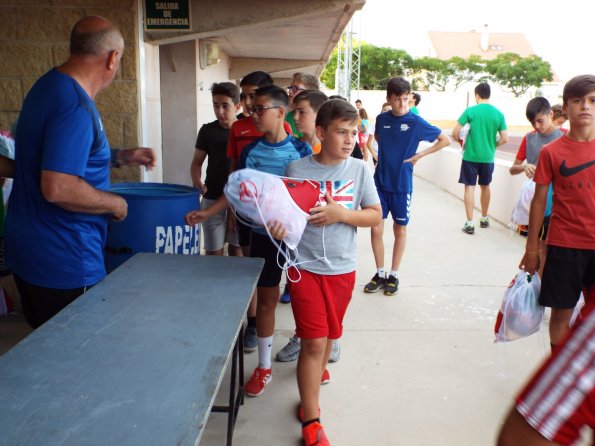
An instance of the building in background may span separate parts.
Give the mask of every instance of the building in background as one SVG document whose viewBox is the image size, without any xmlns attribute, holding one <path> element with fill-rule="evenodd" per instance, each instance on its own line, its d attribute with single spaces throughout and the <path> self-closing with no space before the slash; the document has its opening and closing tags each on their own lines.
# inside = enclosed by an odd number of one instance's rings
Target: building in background
<svg viewBox="0 0 595 446">
<path fill-rule="evenodd" d="M 264 0 L 256 3 L 237 0 L 189 0 L 173 2 L 156 2 L 152 0 L 30 0 L 25 3 L 19 0 L 4 0 L 0 5 L 0 15 L 4 23 L 0 41 L 0 128 L 9 128 L 17 118 L 23 99 L 36 79 L 48 70 L 66 60 L 68 53 L 70 30 L 76 21 L 86 15 L 101 15 L 114 22 L 122 30 L 126 47 L 121 69 L 113 84 L 98 96 L 96 102 L 101 113 L 109 140 L 113 147 L 151 146 L 157 150 L 160 162 L 153 172 L 145 172 L 138 168 L 123 168 L 114 173 L 114 180 L 169 182 L 190 185 L 188 166 L 192 157 L 197 131 L 201 124 L 214 119 L 209 89 L 212 82 L 237 81 L 253 70 L 269 71 L 279 86 L 289 85 L 292 74 L 299 70 L 319 76 L 344 29 L 355 12 L 363 7 L 365 0 L 305 0 L 298 3 L 282 0 Z"/>
</svg>

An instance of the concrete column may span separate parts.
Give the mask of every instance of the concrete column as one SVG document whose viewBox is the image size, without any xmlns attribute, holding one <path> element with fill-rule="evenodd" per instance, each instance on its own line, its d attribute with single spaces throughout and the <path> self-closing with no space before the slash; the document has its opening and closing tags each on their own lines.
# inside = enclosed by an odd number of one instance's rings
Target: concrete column
<svg viewBox="0 0 595 446">
<path fill-rule="evenodd" d="M 197 66 L 197 41 L 191 41 L 160 46 L 161 107 L 162 111 L 161 115 L 163 150 L 163 182 L 170 183 L 191 185 L 189 169 L 194 152 L 194 145 L 197 134 L 197 96 L 195 83 Z"/>
</svg>

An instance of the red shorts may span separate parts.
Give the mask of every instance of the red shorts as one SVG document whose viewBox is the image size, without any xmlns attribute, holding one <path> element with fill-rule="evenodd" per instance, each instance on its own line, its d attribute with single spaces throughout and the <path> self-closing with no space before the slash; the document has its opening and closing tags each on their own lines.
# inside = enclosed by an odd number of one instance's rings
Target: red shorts
<svg viewBox="0 0 595 446">
<path fill-rule="evenodd" d="M 350 273 L 335 275 L 322 275 L 303 270 L 299 270 L 301 277 L 299 281 L 290 284 L 291 305 L 296 325 L 296 333 L 298 337 L 305 339 L 313 339 L 326 337 L 332 339 L 339 339 L 342 334 L 342 322 L 352 295 L 355 283 L 355 271 Z M 293 269 L 289 271 L 289 276 L 294 280 L 298 278 L 297 272 Z"/>
<path fill-rule="evenodd" d="M 584 426 L 595 427 L 595 373 L 593 369 L 595 362 L 595 312 L 591 311 L 587 317 L 578 324 L 570 337 L 540 369 L 517 399 L 516 409 L 531 426 L 550 441 L 564 445 L 573 444 L 580 434 L 580 429 Z"/>
<path fill-rule="evenodd" d="M 358 132 L 358 137 L 360 146 L 362 147 L 366 147 L 368 139 L 369 139 L 369 134 L 365 133 Z"/>
</svg>

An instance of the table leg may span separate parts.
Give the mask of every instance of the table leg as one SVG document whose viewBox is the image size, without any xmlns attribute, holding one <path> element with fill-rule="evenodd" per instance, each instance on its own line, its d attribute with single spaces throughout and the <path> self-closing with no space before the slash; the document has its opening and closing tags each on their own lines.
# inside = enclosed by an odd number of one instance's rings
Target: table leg
<svg viewBox="0 0 595 446">
<path fill-rule="evenodd" d="M 232 353 L 231 370 L 228 406 L 213 406 L 211 412 L 224 412 L 228 413 L 227 433 L 227 446 L 232 446 L 233 432 L 239 410 L 239 406 L 243 404 L 244 400 L 244 369 L 243 346 L 243 326 L 241 326 Z M 238 385 L 236 392 L 236 381 Z"/>
</svg>

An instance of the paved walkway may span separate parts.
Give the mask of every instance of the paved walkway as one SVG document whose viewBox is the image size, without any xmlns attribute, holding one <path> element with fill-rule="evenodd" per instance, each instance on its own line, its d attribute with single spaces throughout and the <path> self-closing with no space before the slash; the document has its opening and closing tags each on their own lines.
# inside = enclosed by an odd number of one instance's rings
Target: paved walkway
<svg viewBox="0 0 595 446">
<path fill-rule="evenodd" d="M 408 232 L 408 243 L 400 275 L 401 289 L 394 298 L 379 294 L 363 294 L 362 287 L 376 271 L 369 242 L 370 229 L 359 229 L 358 248 L 359 260 L 357 286 L 345 321 L 341 361 L 329 365 L 332 381 L 321 389 L 322 421 L 332 444 L 343 446 L 477 446 L 493 444 L 502 417 L 518 388 L 548 352 L 548 337 L 546 328 L 531 337 L 506 344 L 494 344 L 493 326 L 505 287 L 516 274 L 524 243 L 522 239 L 498 223 L 487 229 L 477 229 L 473 236 L 462 233 L 461 227 L 465 219 L 462 201 L 426 182 L 415 178 L 412 218 Z M 248 398 L 240 411 L 234 438 L 238 445 L 300 445 L 300 426 L 293 415 L 299 399 L 295 377 L 295 363 L 273 362 L 273 379 L 264 394 L 257 398 Z M 277 311 L 277 334 L 275 338 L 274 353 L 285 344 L 294 329 L 289 305 L 280 305 Z M 215 413 L 210 418 L 202 445 L 212 446 L 221 444 L 220 436 L 224 428 L 224 416 Z M 385 241 L 387 260 L 392 250 L 392 232 L 387 225 Z M 257 365 L 257 354 L 246 355 L 247 374 Z"/>
<path fill-rule="evenodd" d="M 416 178 L 411 222 L 408 232 L 408 244 L 400 274 L 401 286 L 397 296 L 387 297 L 379 293 L 370 295 L 362 293 L 363 286 L 375 272 L 369 241 L 369 229 L 359 229 L 358 247 L 359 261 L 357 285 L 345 322 L 341 361 L 329 365 L 332 381 L 321 389 L 322 420 L 332 444 L 342 446 L 477 446 L 493 444 L 502 416 L 520 385 L 548 352 L 548 337 L 546 328 L 531 337 L 506 344 L 494 344 L 493 325 L 505 287 L 516 273 L 524 241 L 498 223 L 487 229 L 477 229 L 474 236 L 463 234 L 464 210 L 460 200 L 425 181 Z M 248 399 L 240 411 L 233 442 L 239 446 L 273 445 L 300 445 L 300 427 L 294 415 L 298 397 L 294 363 L 274 363 L 273 380 L 262 396 Z M 290 306 L 280 305 L 277 312 L 277 331 L 273 353 L 282 348 L 294 330 Z M 212 446 L 223 444 L 226 417 L 222 414 L 212 414 L 201 445 Z M 0 353 L 27 330 L 21 321 L 0 319 Z M 246 356 L 247 375 L 256 365 L 258 356 L 254 353 Z M 385 241 L 387 260 L 392 248 L 392 233 L 387 225 Z"/>
</svg>

